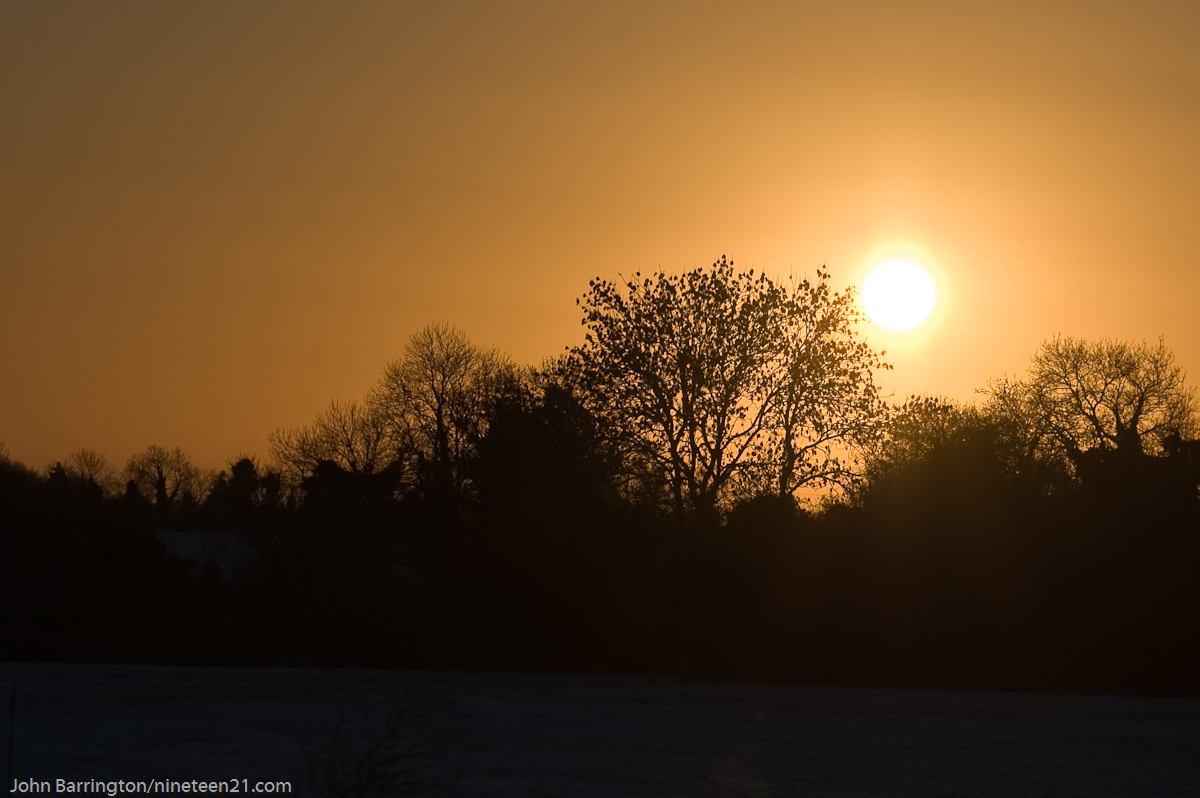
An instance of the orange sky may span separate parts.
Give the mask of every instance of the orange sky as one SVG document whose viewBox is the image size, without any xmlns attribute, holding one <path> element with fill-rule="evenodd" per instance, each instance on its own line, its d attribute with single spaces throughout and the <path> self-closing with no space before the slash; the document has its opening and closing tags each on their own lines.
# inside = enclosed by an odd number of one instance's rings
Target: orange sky
<svg viewBox="0 0 1200 798">
<path fill-rule="evenodd" d="M 0 432 L 12 455 L 37 468 L 86 445 L 118 464 L 148 444 L 180 445 L 204 466 L 216 467 L 242 451 L 265 456 L 268 431 L 309 421 L 333 397 L 359 397 L 420 326 L 443 319 L 529 363 L 581 340 L 576 300 L 592 277 L 709 264 L 723 253 L 770 272 L 809 271 L 827 260 L 839 287 L 861 280 L 870 255 L 897 245 L 928 254 L 945 300 L 930 325 L 907 336 L 869 327 L 868 339 L 886 345 L 897 369 L 883 378 L 890 390 L 940 392 L 965 400 L 991 376 L 1023 370 L 1041 340 L 1058 332 L 1086 337 L 1165 338 L 1200 381 L 1199 263 L 1194 250 L 1200 207 L 1200 9 L 1196 3 L 868 3 L 780 4 L 604 3 L 582 11 L 574 3 L 18 3 L 0 4 Z"/>
</svg>

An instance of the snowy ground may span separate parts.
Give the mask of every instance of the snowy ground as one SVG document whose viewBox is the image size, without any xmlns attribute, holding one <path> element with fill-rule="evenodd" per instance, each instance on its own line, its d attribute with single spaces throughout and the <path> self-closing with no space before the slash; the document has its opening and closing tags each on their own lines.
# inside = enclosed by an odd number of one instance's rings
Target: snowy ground
<svg viewBox="0 0 1200 798">
<path fill-rule="evenodd" d="M 344 670 L 177 668 L 0 663 L 3 735 L 8 733 L 10 685 L 17 683 L 12 779 L 71 779 L 291 780 L 294 794 L 318 794 L 310 773 L 334 780 L 387 732 L 390 712 L 396 734 L 375 764 L 394 765 L 395 776 L 413 780 L 414 794 L 434 796 L 1078 796 L 1200 796 L 1200 700 L 919 692 L 554 676 L 464 675 Z"/>
</svg>

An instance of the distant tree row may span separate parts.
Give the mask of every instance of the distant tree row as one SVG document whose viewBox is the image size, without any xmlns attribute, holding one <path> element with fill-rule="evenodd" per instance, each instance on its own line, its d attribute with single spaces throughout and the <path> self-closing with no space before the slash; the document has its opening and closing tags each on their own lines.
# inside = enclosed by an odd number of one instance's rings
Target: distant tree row
<svg viewBox="0 0 1200 798">
<path fill-rule="evenodd" d="M 48 472 L 88 487 L 104 495 L 111 496 L 123 493 L 149 500 L 162 509 L 182 504 L 197 504 L 204 499 L 216 476 L 196 466 L 180 447 L 169 450 L 157 445 L 151 445 L 144 450 L 131 456 L 123 470 L 119 472 L 101 452 L 85 448 L 79 450 L 49 467 Z"/>
<path fill-rule="evenodd" d="M 1045 341 L 1033 357 L 1027 376 L 995 378 L 979 391 L 983 401 L 967 405 L 936 396 L 913 396 L 891 410 L 885 433 L 868 454 L 865 485 L 881 480 L 887 473 L 928 458 L 934 451 L 976 439 L 986 439 L 994 446 L 1006 476 L 1043 493 L 1063 492 L 1116 463 L 1135 463 L 1148 456 L 1161 458 L 1191 448 L 1200 422 L 1200 406 L 1195 387 L 1186 384 L 1186 375 L 1161 337 L 1155 344 L 1106 340 L 1091 342 L 1060 335 Z"/>
<path fill-rule="evenodd" d="M 39 474 L 0 454 L 0 657 L 614 670 L 853 683 L 1200 692 L 1200 453 L 1197 394 L 1166 344 L 1053 337 L 1038 347 L 1025 374 L 991 380 L 971 404 L 928 395 L 889 402 L 873 379 L 888 364 L 858 338 L 853 291 L 833 292 L 828 273 L 785 281 L 737 269 L 724 257 L 709 268 L 594 283 L 579 301 L 585 340 L 536 367 L 523 367 L 441 322 L 417 332 L 362 399 L 333 402 L 307 425 L 272 432 L 267 463 L 239 455 L 218 473 L 203 472 L 179 448 L 147 447 L 119 470 L 85 449 Z M 245 552 L 245 566 L 169 556 L 163 542 L 193 536 Z"/>
<path fill-rule="evenodd" d="M 630 496 L 655 496 L 678 520 L 693 513 L 712 516 L 738 499 L 765 493 L 791 497 L 804 487 L 848 486 L 859 476 L 853 456 L 882 433 L 887 408 L 873 380 L 873 370 L 890 368 L 852 332 L 858 317 L 852 292 L 832 292 L 827 273 L 784 284 L 758 273 L 739 273 L 724 257 L 711 268 L 613 283 L 596 280 L 580 302 L 587 331 L 585 343 L 536 368 L 520 368 L 495 350 L 478 347 L 448 324 L 433 324 L 415 335 L 364 401 L 334 402 L 307 427 L 276 431 L 270 438 L 272 461 L 292 484 L 299 484 L 326 460 L 353 474 L 392 471 L 399 485 L 440 491 L 467 501 L 473 493 L 471 467 L 498 407 L 533 402 L 552 389 L 572 398 L 595 424 L 607 457 L 617 460 L 623 488 Z"/>
<path fill-rule="evenodd" d="M 991 437 L 1007 474 L 1044 492 L 1063 491 L 1104 462 L 1176 451 L 1197 435 L 1200 404 L 1163 339 L 1153 344 L 1055 336 L 1042 344 L 1025 376 L 994 379 L 979 391 L 982 401 L 966 405 L 935 396 L 914 396 L 896 405 L 885 401 L 872 377 L 890 365 L 857 338 L 854 292 L 832 292 L 827 271 L 786 284 L 752 271 L 739 273 L 724 256 L 709 269 L 593 283 L 580 301 L 586 342 L 535 368 L 518 366 L 496 349 L 477 346 L 448 323 L 434 323 L 414 335 L 363 400 L 334 401 L 307 426 L 277 430 L 269 436 L 270 465 L 263 497 L 294 501 L 324 462 L 353 475 L 379 475 L 397 497 L 414 491 L 465 512 L 479 496 L 475 471 L 481 446 L 498 414 L 534 406 L 553 391 L 586 415 L 596 447 L 625 498 L 654 503 L 678 520 L 726 513 L 737 501 L 763 495 L 793 497 L 802 489 L 825 488 L 830 501 L 860 496 L 869 484 L 937 449 L 973 436 Z M 240 472 L 205 472 L 182 451 L 154 445 L 132 456 L 120 472 L 99 452 L 83 448 L 47 470 L 110 496 L 139 497 L 162 509 L 202 504 L 211 492 L 227 494 L 254 461 L 238 456 Z"/>
<path fill-rule="evenodd" d="M 433 324 L 415 335 L 363 402 L 334 402 L 308 427 L 277 431 L 270 437 L 272 461 L 290 485 L 299 485 L 325 460 L 353 473 L 391 472 L 398 488 L 435 491 L 469 504 L 473 497 L 472 465 L 498 407 L 535 401 L 551 389 L 570 397 L 588 416 L 625 495 L 655 502 L 676 517 L 711 516 L 755 495 L 795 496 L 802 488 L 832 488 L 831 498 L 857 496 L 872 479 L 968 435 L 993 437 L 1008 474 L 1046 492 L 1065 490 L 1098 462 L 1136 455 L 1158 456 L 1195 438 L 1200 407 L 1196 392 L 1162 338 L 1153 344 L 1055 336 L 1035 352 L 1027 376 L 995 378 L 979 391 L 982 401 L 965 405 L 935 396 L 915 396 L 891 405 L 881 397 L 873 372 L 891 367 L 855 336 L 854 294 L 832 292 L 827 273 L 785 284 L 753 271 L 739 273 L 724 257 L 709 269 L 612 282 L 597 280 L 580 301 L 586 342 L 535 368 L 519 367 L 495 350 L 478 347 L 448 324 Z"/>
</svg>

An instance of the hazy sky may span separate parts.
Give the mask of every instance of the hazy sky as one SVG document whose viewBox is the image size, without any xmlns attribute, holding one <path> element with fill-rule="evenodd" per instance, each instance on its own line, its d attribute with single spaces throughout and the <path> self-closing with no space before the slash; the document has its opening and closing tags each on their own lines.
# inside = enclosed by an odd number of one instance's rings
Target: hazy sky
<svg viewBox="0 0 1200 798">
<path fill-rule="evenodd" d="M 863 328 L 897 366 L 882 378 L 889 390 L 937 392 L 966 400 L 992 376 L 1022 371 L 1041 340 L 1054 334 L 1166 340 L 1200 381 L 1200 258 L 1200 4 L 1191 3 L 1004 3 L 598 3 L 589 11 L 577 3 L 13 2 L 0 3 L 0 436 L 14 456 L 37 468 L 86 445 L 118 463 L 149 444 L 180 445 L 205 467 L 246 451 L 265 456 L 268 431 L 307 422 L 332 399 L 360 397 L 421 326 L 442 319 L 530 364 L 582 339 L 576 299 L 592 277 L 708 264 L 724 253 L 772 273 L 809 272 L 828 261 L 838 288 L 861 281 L 866 267 L 885 250 L 921 253 L 938 278 L 943 300 L 932 323 L 907 335 Z"/>
</svg>

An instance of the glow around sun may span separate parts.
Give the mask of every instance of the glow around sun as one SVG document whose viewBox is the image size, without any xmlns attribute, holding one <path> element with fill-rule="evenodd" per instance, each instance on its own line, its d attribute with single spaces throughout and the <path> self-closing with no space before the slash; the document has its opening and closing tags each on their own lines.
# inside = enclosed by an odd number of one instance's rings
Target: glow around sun
<svg viewBox="0 0 1200 798">
<path fill-rule="evenodd" d="M 917 326 L 929 316 L 935 306 L 936 292 L 934 284 L 927 272 L 919 266 L 907 261 L 897 260 L 880 264 L 868 275 L 861 288 L 861 299 L 864 310 L 875 323 L 892 330 L 905 330 Z"/>
</svg>

